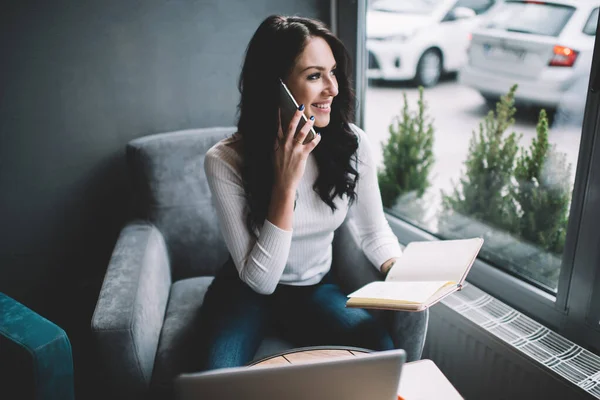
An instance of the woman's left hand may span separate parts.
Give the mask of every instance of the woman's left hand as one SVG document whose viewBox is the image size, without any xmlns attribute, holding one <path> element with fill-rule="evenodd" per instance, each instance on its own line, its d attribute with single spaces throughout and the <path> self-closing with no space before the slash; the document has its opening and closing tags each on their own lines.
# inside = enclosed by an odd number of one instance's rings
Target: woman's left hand
<svg viewBox="0 0 600 400">
<path fill-rule="evenodd" d="M 381 266 L 380 270 L 384 276 L 387 276 L 388 273 L 395 263 L 397 259 L 396 258 L 392 258 L 388 260 Z"/>
</svg>

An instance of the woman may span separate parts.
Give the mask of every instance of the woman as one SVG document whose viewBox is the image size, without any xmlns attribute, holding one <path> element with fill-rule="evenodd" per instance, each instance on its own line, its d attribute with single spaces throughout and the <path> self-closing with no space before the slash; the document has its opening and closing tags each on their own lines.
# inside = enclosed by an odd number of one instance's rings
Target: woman
<svg viewBox="0 0 600 400">
<path fill-rule="evenodd" d="M 362 131 L 351 124 L 354 102 L 349 80 L 349 59 L 343 44 L 320 22 L 306 18 L 270 16 L 259 26 L 248 46 L 239 84 L 240 93 L 238 132 L 215 145 L 205 156 L 205 170 L 214 199 L 222 231 L 231 259 L 221 270 L 208 290 L 202 309 L 202 323 L 205 369 L 239 366 L 250 362 L 268 329 L 274 326 L 298 346 L 337 344 L 384 350 L 393 348 L 393 340 L 381 324 L 366 310 L 345 308 L 346 297 L 330 275 L 333 234 L 348 215 L 358 228 L 364 252 L 372 263 L 385 274 L 402 251 L 384 216 L 375 168 L 368 139 Z M 279 126 L 279 78 L 285 82 L 300 106 L 289 126 Z M 293 134 L 303 112 L 310 119 L 297 136 Z M 310 143 L 302 144 L 311 126 L 319 133 Z"/>
</svg>

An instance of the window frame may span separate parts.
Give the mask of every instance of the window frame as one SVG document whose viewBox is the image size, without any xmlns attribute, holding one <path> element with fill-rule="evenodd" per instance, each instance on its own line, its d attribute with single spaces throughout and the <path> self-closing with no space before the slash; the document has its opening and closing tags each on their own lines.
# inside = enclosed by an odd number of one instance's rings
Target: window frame
<svg viewBox="0 0 600 400">
<path fill-rule="evenodd" d="M 522 280 L 478 259 L 469 273 L 467 280 L 495 297 L 591 351 L 600 354 L 600 273 L 596 273 L 596 266 L 600 261 L 600 230 L 596 221 L 600 220 L 600 207 L 593 207 L 600 202 L 600 143 L 596 139 L 600 137 L 600 46 L 596 41 L 594 50 L 578 159 L 566 241 L 556 297 L 551 295 Z M 337 27 L 339 37 L 348 47 L 354 62 L 355 73 L 354 78 L 357 101 L 356 123 L 364 129 L 364 108 L 367 85 L 366 73 L 366 18 L 367 0 L 331 0 L 332 10 L 336 10 L 333 25 Z M 387 212 L 386 216 L 392 229 L 403 244 L 418 240 L 437 240 L 435 236 Z"/>
</svg>

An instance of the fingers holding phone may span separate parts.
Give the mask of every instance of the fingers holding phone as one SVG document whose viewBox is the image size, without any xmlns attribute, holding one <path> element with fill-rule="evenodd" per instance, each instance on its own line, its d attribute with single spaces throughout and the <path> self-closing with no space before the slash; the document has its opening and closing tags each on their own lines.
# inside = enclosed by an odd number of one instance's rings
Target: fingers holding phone
<svg viewBox="0 0 600 400">
<path fill-rule="evenodd" d="M 279 93 L 280 99 L 280 118 L 281 124 L 284 130 L 284 134 L 291 134 L 293 138 L 296 137 L 302 128 L 308 123 L 308 119 L 304 114 L 304 105 L 297 103 L 291 92 L 282 80 L 280 78 L 280 89 Z M 303 140 L 302 144 L 306 144 L 314 139 L 316 133 L 311 125 L 310 129 Z M 285 130 L 287 126 L 287 133 Z"/>
<path fill-rule="evenodd" d="M 314 116 L 309 121 L 303 113 L 304 105 L 300 105 L 296 110 L 289 118 L 289 122 L 287 125 L 286 129 L 284 129 L 285 118 L 282 120 L 282 112 L 286 111 L 279 108 L 278 115 L 279 119 L 278 124 L 277 142 L 275 147 L 277 148 L 279 144 L 284 145 L 286 144 L 291 145 L 294 143 L 304 144 L 305 145 L 314 140 L 317 136 L 314 130 Z"/>
<path fill-rule="evenodd" d="M 292 143 L 296 137 L 298 133 L 298 126 L 303 116 L 304 106 L 302 103 L 296 110 L 291 117 L 286 130 L 284 131 L 284 135 L 285 139 L 288 143 Z"/>
<path fill-rule="evenodd" d="M 321 139 L 321 136 L 318 134 L 313 134 L 314 130 L 313 128 L 314 124 L 314 116 L 311 116 L 309 120 L 305 123 L 301 130 L 297 132 L 294 138 L 294 143 L 298 146 L 302 146 L 305 151 L 309 153 L 317 146 Z"/>
<path fill-rule="evenodd" d="M 281 125 L 282 122 L 280 118 L 280 125 L 278 134 L 279 140 L 290 147 L 299 146 L 297 145 L 304 146 L 314 141 L 318 138 L 320 141 L 320 135 L 315 135 L 314 127 L 314 116 L 307 120 L 303 112 L 304 110 L 304 105 L 300 105 L 292 116 L 286 130 L 284 132 Z M 313 143 L 313 146 L 307 147 L 308 152 L 312 151 L 318 142 Z M 300 128 L 299 125 L 302 121 L 303 123 Z M 280 111 L 280 116 L 281 118 L 281 109 Z"/>
<path fill-rule="evenodd" d="M 280 125 L 280 132 L 275 145 L 275 152 L 273 161 L 274 165 L 274 182 L 277 188 L 284 191 L 296 189 L 304 173 L 308 157 L 311 151 L 317 146 L 320 141 L 320 135 L 315 135 L 313 140 L 304 145 L 304 143 L 311 129 L 313 128 L 314 120 L 308 120 L 296 134 L 297 125 L 304 112 L 299 108 L 286 128 Z"/>
</svg>

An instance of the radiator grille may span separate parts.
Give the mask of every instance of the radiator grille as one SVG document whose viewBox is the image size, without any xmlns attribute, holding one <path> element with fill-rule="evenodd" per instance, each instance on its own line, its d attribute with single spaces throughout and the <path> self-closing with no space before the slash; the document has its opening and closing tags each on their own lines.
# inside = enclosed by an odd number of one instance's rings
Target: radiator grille
<svg viewBox="0 0 600 400">
<path fill-rule="evenodd" d="M 526 316 L 522 314 L 470 284 L 466 284 L 461 291 L 445 298 L 442 303 L 470 320 L 545 367 L 600 399 L 600 357 L 566 339 Z"/>
</svg>

